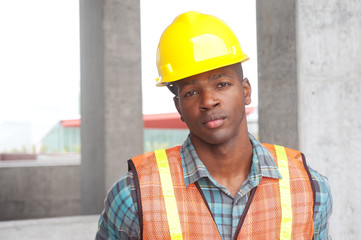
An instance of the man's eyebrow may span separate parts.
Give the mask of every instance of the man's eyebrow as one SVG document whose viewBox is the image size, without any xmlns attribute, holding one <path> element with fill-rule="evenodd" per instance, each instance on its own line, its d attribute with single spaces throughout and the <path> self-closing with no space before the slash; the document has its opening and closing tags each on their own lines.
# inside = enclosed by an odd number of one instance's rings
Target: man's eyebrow
<svg viewBox="0 0 361 240">
<path fill-rule="evenodd" d="M 216 74 L 212 75 L 207 79 L 209 80 L 215 80 L 224 76 L 226 74 L 224 73 L 219 73 L 221 74 Z"/>
<path fill-rule="evenodd" d="M 180 87 L 184 87 L 188 85 L 191 85 L 196 84 L 197 80 L 193 79 L 189 79 L 191 80 L 188 80 L 184 82 L 184 81 L 177 84 L 179 88 Z"/>
<path fill-rule="evenodd" d="M 218 73 L 220 74 L 215 74 L 210 76 L 208 79 L 209 80 L 214 80 L 218 79 L 222 77 L 229 77 L 231 76 L 226 73 Z"/>
</svg>

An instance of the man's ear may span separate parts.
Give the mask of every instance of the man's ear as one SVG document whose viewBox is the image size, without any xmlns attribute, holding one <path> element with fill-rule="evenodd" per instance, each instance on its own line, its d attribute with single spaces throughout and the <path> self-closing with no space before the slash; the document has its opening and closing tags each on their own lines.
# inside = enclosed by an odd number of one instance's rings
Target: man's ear
<svg viewBox="0 0 361 240">
<path fill-rule="evenodd" d="M 179 100 L 178 96 L 174 96 L 173 100 L 176 108 L 181 117 L 180 116 L 181 121 L 183 121 L 184 123 L 184 119 L 183 119 L 179 104 Z"/>
<path fill-rule="evenodd" d="M 246 78 L 244 78 L 242 82 L 244 93 L 244 97 L 245 105 L 249 105 L 251 102 L 251 86 L 249 80 Z"/>
</svg>

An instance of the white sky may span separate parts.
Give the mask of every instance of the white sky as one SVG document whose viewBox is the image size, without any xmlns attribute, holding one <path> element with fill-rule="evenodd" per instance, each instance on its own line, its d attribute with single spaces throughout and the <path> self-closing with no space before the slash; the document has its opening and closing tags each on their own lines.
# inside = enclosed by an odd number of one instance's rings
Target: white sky
<svg viewBox="0 0 361 240">
<path fill-rule="evenodd" d="M 38 142 L 58 120 L 79 118 L 80 80 L 79 45 L 79 3 L 75 0 L 12 0 L 10 1 L 0 1 L 0 112 L 0 123 L 7 121 L 30 122 L 32 126 L 33 141 Z M 155 79 L 157 75 L 155 60 L 156 49 L 162 31 L 170 24 L 177 15 L 186 11 L 194 10 L 217 16 L 229 24 L 239 38 L 243 50 L 252 58 L 244 64 L 244 74 L 251 82 L 253 89 L 253 106 L 257 105 L 257 64 L 256 31 L 255 1 L 223 0 L 179 0 L 175 1 L 165 0 L 141 0 L 142 69 L 143 109 L 143 114 L 164 113 L 175 112 L 171 95 L 166 88 L 155 88 Z"/>
<path fill-rule="evenodd" d="M 0 48 L 0 122 L 8 121 L 31 122 L 33 140 L 38 141 L 59 119 L 71 117 L 78 117 L 80 89 L 79 38 L 78 1 L 70 0 L 12 0 L 10 1 L 0 1 L 0 27 L 1 31 Z"/>
</svg>

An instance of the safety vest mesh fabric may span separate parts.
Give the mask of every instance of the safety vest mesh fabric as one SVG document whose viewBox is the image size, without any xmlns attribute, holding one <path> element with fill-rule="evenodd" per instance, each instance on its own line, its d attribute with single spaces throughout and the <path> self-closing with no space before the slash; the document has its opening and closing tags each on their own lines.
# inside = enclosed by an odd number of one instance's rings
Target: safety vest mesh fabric
<svg viewBox="0 0 361 240">
<path fill-rule="evenodd" d="M 180 159 L 180 147 L 165 150 L 166 151 L 170 168 L 176 201 L 183 235 L 183 239 L 221 239 L 214 221 L 195 185 L 193 184 L 186 189 L 184 183 L 182 167 Z M 139 181 L 141 198 L 143 223 L 143 239 L 171 239 L 165 206 L 163 193 L 161 187 L 160 177 L 154 153 L 148 153 L 132 159 L 136 169 Z"/>
<path fill-rule="evenodd" d="M 186 189 L 184 183 L 183 172 L 180 154 L 180 145 L 166 150 L 177 208 L 182 235 L 182 239 L 221 239 L 219 232 L 207 205 L 195 184 L 190 184 Z M 151 152 L 135 157 L 131 160 L 135 176 L 139 185 L 137 190 L 141 201 L 139 201 L 140 216 L 142 239 L 172 239 L 171 237 L 161 180 L 154 152 Z M 240 222 L 236 236 L 237 239 L 282 239 L 280 236 L 282 216 L 282 208 L 280 199 L 279 180 L 271 178 L 264 177 L 254 194 L 248 210 L 246 209 L 243 214 L 244 220 Z M 290 235 L 291 239 L 312 239 L 313 233 L 313 193 L 308 172 L 304 166 L 301 153 L 290 149 L 286 149 L 289 171 L 292 208 L 292 231 Z M 277 165 L 277 159 L 274 146 L 265 144 L 265 145 L 270 152 Z"/>
<path fill-rule="evenodd" d="M 243 224 L 239 235 L 239 239 L 283 239 L 280 235 L 281 226 L 282 210 L 278 180 L 264 177 L 257 189 Z M 290 189 L 291 193 L 292 215 L 292 231 L 290 235 L 290 239 L 312 239 L 313 235 L 313 192 L 310 177 L 305 166 L 301 153 L 295 150 L 285 148 L 288 161 Z M 266 144 L 262 144 L 268 149 L 277 165 L 278 162 L 274 145 Z"/>
</svg>

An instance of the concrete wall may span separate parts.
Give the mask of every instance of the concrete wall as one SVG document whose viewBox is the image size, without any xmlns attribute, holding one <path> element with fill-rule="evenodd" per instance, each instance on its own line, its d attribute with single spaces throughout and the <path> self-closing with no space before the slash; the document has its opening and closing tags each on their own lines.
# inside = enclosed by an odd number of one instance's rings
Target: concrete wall
<svg viewBox="0 0 361 240">
<path fill-rule="evenodd" d="M 331 222 L 331 232 L 335 239 L 360 239 L 361 231 L 359 224 L 361 220 L 361 188 L 359 182 L 361 178 L 361 157 L 358 151 L 361 140 L 361 47 L 361 1 L 356 0 L 336 1 L 338 0 L 316 1 L 307 0 L 298 2 L 298 46 L 299 118 L 300 137 L 299 142 L 300 147 L 306 154 L 312 166 L 328 176 L 332 188 L 334 204 L 334 210 Z"/>
<path fill-rule="evenodd" d="M 68 160 L 60 159 L 58 160 L 50 159 L 46 161 L 37 160 L 15 161 L 0 161 L 0 221 L 7 220 L 37 218 L 62 216 L 81 215 L 80 187 L 80 159 L 72 159 Z"/>
<path fill-rule="evenodd" d="M 140 36 L 140 0 L 111 0 L 107 1 L 89 0 L 80 0 L 81 72 L 81 115 L 82 119 L 81 132 L 82 155 L 81 176 L 82 214 L 95 214 L 100 213 L 104 206 L 104 200 L 107 191 L 118 178 L 127 172 L 127 161 L 130 157 L 143 153 L 143 133 L 141 81 Z"/>
<path fill-rule="evenodd" d="M 361 158 L 357 148 L 361 142 L 361 112 L 359 111 L 361 103 L 361 43 L 361 2 L 357 0 L 346 0 L 314 1 L 310 0 L 296 1 L 269 0 L 257 2 L 259 82 L 259 127 L 261 140 L 298 148 L 304 152 L 311 167 L 328 176 L 333 195 L 333 212 L 330 223 L 330 233 L 334 239 L 358 239 L 361 234 L 361 230 L 358 225 L 361 220 L 361 188 L 359 184 L 361 168 Z"/>
</svg>

